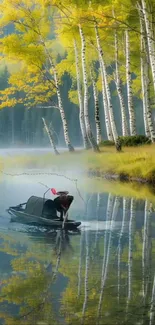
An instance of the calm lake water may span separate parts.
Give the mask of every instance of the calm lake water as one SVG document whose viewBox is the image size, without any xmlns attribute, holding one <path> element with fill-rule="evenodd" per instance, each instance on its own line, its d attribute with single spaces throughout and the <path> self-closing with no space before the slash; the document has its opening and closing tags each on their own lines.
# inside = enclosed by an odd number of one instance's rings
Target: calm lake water
<svg viewBox="0 0 155 325">
<path fill-rule="evenodd" d="M 143 324 L 155 324 L 154 312 L 155 308 L 155 215 L 148 200 L 143 201 L 132 198 L 115 196 L 108 192 L 98 193 L 89 193 L 80 189 L 80 185 L 66 178 L 52 175 L 34 175 L 36 171 L 28 171 L 33 175 L 10 176 L 3 175 L 0 184 L 0 286 L 0 324 L 13 325 L 55 325 L 64 324 L 77 325 L 86 324 L 90 325 Z M 69 190 L 74 196 L 74 201 L 70 209 L 69 217 L 83 222 L 79 232 L 75 233 L 58 231 L 48 233 L 42 228 L 31 227 L 10 222 L 10 217 L 6 211 L 9 206 L 24 202 L 32 195 L 42 196 L 46 189 L 45 185 L 49 187 L 54 187 L 58 190 Z"/>
</svg>

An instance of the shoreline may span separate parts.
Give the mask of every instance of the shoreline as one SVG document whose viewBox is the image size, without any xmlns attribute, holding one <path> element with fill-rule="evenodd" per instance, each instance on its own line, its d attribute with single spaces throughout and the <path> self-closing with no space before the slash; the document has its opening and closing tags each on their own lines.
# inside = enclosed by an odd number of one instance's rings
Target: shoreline
<svg viewBox="0 0 155 325">
<path fill-rule="evenodd" d="M 36 170 L 41 169 L 51 170 L 62 173 L 64 171 L 71 171 L 73 175 L 79 173 L 91 177 L 110 180 L 116 180 L 124 182 L 135 182 L 141 184 L 146 184 L 155 185 L 155 144 L 136 147 L 124 147 L 122 153 L 116 153 L 115 149 L 111 147 L 107 147 L 101 148 L 101 153 L 95 153 L 91 151 L 78 151 L 74 153 L 64 152 L 59 156 L 57 156 L 52 153 L 46 153 L 43 151 L 36 155 L 31 155 L 31 153 L 26 152 L 25 154 L 17 152 L 17 154 L 0 157 L 0 168 L 1 172 L 12 169 L 19 170 L 32 169 Z"/>
<path fill-rule="evenodd" d="M 105 173 L 100 171 L 92 170 L 88 170 L 86 173 L 87 176 L 91 178 L 97 178 L 109 180 L 121 181 L 122 183 L 125 182 L 130 183 L 135 182 L 139 184 L 142 184 L 155 185 L 155 181 L 154 179 L 152 180 L 147 179 L 138 177 L 135 177 L 123 174 L 115 174 Z"/>
<path fill-rule="evenodd" d="M 16 166 L 8 168 L 1 169 L 0 172 L 2 176 L 6 176 L 7 179 L 13 178 L 17 179 L 23 176 L 25 178 L 35 176 L 34 181 L 38 175 L 38 177 L 40 184 L 45 186 L 48 179 L 52 180 L 52 176 L 57 176 L 64 177 L 69 185 L 70 181 L 74 181 L 74 185 L 76 192 L 77 190 L 84 191 L 90 193 L 94 193 L 98 194 L 103 192 L 110 193 L 114 195 L 125 197 L 133 197 L 137 199 L 144 200 L 147 198 L 149 201 L 155 204 L 155 183 L 142 178 L 134 177 L 129 177 L 125 175 L 120 175 L 112 173 L 107 173 L 103 172 L 103 171 L 85 168 L 83 170 L 79 170 L 79 173 L 75 168 L 75 173 L 67 167 L 62 170 L 61 166 L 39 166 L 35 167 L 22 165 L 23 166 Z"/>
<path fill-rule="evenodd" d="M 95 179 L 111 181 L 117 181 L 123 183 L 133 183 L 151 185 L 155 185 L 155 179 L 150 180 L 145 178 L 139 177 L 130 176 L 126 174 L 114 174 L 89 168 L 85 169 L 79 173 L 79 176 L 82 176 Z M 56 166 L 51 167 L 47 166 L 35 168 L 33 167 L 16 166 L 15 168 L 5 169 L 4 170 L 0 169 L 0 174 L 3 174 L 7 176 L 14 176 L 19 177 L 17 176 L 36 175 L 56 175 L 60 173 L 60 175 L 62 175 L 66 173 L 68 173 L 69 169 L 66 169 Z M 17 173 L 14 171 L 18 170 L 18 172 Z"/>
</svg>

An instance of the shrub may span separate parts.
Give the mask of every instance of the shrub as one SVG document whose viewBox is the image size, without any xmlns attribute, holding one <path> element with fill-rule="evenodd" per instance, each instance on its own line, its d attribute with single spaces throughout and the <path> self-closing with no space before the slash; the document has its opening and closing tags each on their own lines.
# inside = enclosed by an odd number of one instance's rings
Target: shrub
<svg viewBox="0 0 155 325">
<path fill-rule="evenodd" d="M 127 137 L 119 136 L 119 137 L 121 141 L 121 145 L 124 146 L 137 146 L 145 144 L 151 144 L 151 140 L 144 135 L 137 135 L 135 136 L 125 136 Z M 100 146 L 113 146 L 116 144 L 112 141 L 106 140 L 105 141 L 101 141 Z"/>
<path fill-rule="evenodd" d="M 122 146 L 137 146 L 145 144 L 151 144 L 151 140 L 144 135 L 137 135 L 135 136 L 125 136 L 127 137 L 120 136 L 120 138 Z"/>
<path fill-rule="evenodd" d="M 102 140 L 100 144 L 100 146 L 113 146 L 116 144 L 112 141 L 106 140 L 104 141 Z"/>
</svg>

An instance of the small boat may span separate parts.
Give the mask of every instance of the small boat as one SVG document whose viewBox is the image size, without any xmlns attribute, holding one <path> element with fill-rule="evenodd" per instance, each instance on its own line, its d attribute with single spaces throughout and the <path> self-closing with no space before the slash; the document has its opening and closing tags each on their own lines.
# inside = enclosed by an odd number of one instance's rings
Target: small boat
<svg viewBox="0 0 155 325">
<path fill-rule="evenodd" d="M 64 208 L 67 213 L 69 207 L 73 200 L 73 196 L 68 195 L 68 192 L 65 191 L 61 192 L 57 192 L 58 197 L 55 200 L 47 199 L 44 197 L 31 196 L 26 203 L 23 203 L 13 207 L 9 207 L 7 211 L 11 216 L 11 222 L 14 222 L 36 226 L 36 225 L 41 226 L 48 228 L 62 228 L 63 225 L 65 229 L 74 229 L 80 226 L 81 222 L 74 221 L 69 219 L 63 224 L 63 219 L 58 217 L 57 212 L 63 213 L 62 212 Z"/>
</svg>

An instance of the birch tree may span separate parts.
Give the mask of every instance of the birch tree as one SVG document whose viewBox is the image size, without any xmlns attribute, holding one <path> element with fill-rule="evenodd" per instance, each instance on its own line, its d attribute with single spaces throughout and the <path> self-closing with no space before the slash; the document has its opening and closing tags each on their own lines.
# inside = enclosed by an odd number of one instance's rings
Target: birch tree
<svg viewBox="0 0 155 325">
<path fill-rule="evenodd" d="M 128 109 L 129 113 L 129 117 L 130 133 L 131 136 L 135 136 L 136 134 L 136 123 L 134 107 L 133 102 L 132 82 L 131 75 L 130 64 L 131 66 L 130 59 L 130 47 L 129 32 L 127 29 L 125 33 L 126 47 L 126 75 L 127 91 Z"/>
<path fill-rule="evenodd" d="M 107 73 L 106 68 L 103 51 L 100 43 L 100 39 L 99 35 L 98 28 L 97 24 L 95 22 L 95 33 L 96 37 L 97 47 L 99 53 L 100 61 L 101 59 L 103 73 L 105 85 L 106 94 L 108 106 L 108 110 L 111 127 L 113 136 L 115 143 L 116 143 L 118 139 L 118 135 L 115 122 L 111 100 L 110 88 L 109 87 Z"/>
<path fill-rule="evenodd" d="M 118 38 L 117 31 L 115 31 L 115 81 L 117 90 L 120 103 L 121 112 L 122 122 L 122 135 L 124 136 L 128 136 L 129 134 L 127 121 L 126 112 L 125 102 L 122 90 L 122 82 L 120 76 L 119 70 L 118 55 Z"/>
<path fill-rule="evenodd" d="M 76 41 L 74 38 L 74 45 L 75 57 L 76 67 L 77 85 L 78 96 L 79 104 L 79 111 L 80 109 L 79 117 L 81 130 L 83 141 L 84 147 L 85 149 L 89 149 L 90 147 L 89 141 L 87 135 L 85 123 L 84 114 L 83 97 L 82 92 L 82 88 L 80 74 L 79 57 L 79 55 Z"/>
<path fill-rule="evenodd" d="M 150 18 L 151 20 L 151 13 L 149 12 L 149 8 L 147 4 L 146 0 L 141 0 L 142 7 L 144 18 L 146 29 L 147 38 L 148 50 L 150 61 L 151 68 L 153 81 L 154 90 L 155 92 L 155 51 L 154 36 L 152 28 Z"/>
<path fill-rule="evenodd" d="M 144 120 L 145 132 L 146 136 L 150 137 L 152 142 L 155 142 L 155 132 L 153 123 L 152 119 L 152 115 L 150 97 L 150 84 L 151 84 L 149 68 L 150 66 L 150 62 L 148 44 L 146 33 L 145 23 L 144 16 L 142 8 L 138 2 L 137 4 L 140 22 L 141 42 L 141 72 L 142 92 L 143 108 Z"/>
<path fill-rule="evenodd" d="M 102 138 L 101 133 L 101 129 L 100 114 L 99 105 L 98 92 L 95 79 L 94 78 L 92 68 L 91 69 L 91 77 L 93 89 L 94 102 L 95 106 L 95 116 L 96 132 L 96 138 L 97 144 L 98 146 L 101 142 Z"/>
<path fill-rule="evenodd" d="M 79 25 L 79 29 L 81 40 L 82 47 L 81 51 L 82 67 L 83 74 L 84 92 L 84 113 L 86 129 L 87 135 L 91 145 L 94 151 L 99 152 L 99 148 L 94 137 L 92 132 L 90 123 L 89 118 L 88 100 L 88 87 L 87 72 L 85 55 L 86 47 L 85 37 L 81 25 Z"/>
<path fill-rule="evenodd" d="M 50 143 L 53 148 L 55 154 L 58 155 L 59 155 L 59 153 L 56 147 L 55 141 L 54 138 L 54 133 L 53 135 L 50 129 L 49 129 L 46 121 L 45 118 L 42 118 L 43 124 L 49 139 Z"/>
<path fill-rule="evenodd" d="M 74 151 L 69 135 L 68 129 L 68 125 L 63 104 L 60 88 L 60 83 L 57 72 L 52 53 L 49 49 L 49 30 L 51 22 L 47 11 L 43 11 L 42 4 L 39 0 L 32 6 L 25 1 L 20 2 L 17 0 L 8 4 L 8 0 L 4 0 L 1 8 L 3 17 L 2 27 L 5 27 L 12 23 L 16 32 L 1 38 L 1 45 L 3 44 L 5 55 L 15 62 L 22 63 L 22 69 L 17 73 L 15 73 L 10 82 L 14 83 L 14 87 L 9 87 L 10 91 L 6 90 L 6 96 L 2 106 L 5 107 L 6 105 L 13 106 L 18 102 L 26 102 L 30 101 L 31 104 L 45 103 L 51 100 L 51 94 L 57 93 L 58 106 L 61 118 L 66 146 L 67 146 L 69 151 Z M 9 97 L 20 91 L 25 93 L 24 101 L 21 97 L 18 101 L 14 98 Z M 12 16 L 12 12 L 14 12 L 14 19 Z M 25 73 L 26 79 L 24 80 L 24 75 Z M 27 81 L 24 84 L 23 80 Z M 17 78 L 20 76 L 21 80 Z M 32 85 L 32 79 L 33 81 L 33 88 Z M 12 44 L 11 48 L 9 44 Z M 35 89 L 38 91 L 35 93 Z"/>
</svg>

